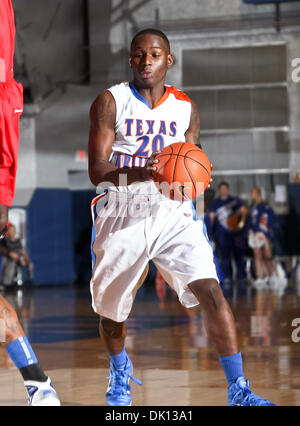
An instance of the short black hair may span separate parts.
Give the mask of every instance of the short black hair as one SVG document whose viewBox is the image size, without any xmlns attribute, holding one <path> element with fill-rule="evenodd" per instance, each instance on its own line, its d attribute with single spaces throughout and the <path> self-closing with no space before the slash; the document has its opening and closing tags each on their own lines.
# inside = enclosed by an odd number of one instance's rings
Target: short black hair
<svg viewBox="0 0 300 426">
<path fill-rule="evenodd" d="M 218 188 L 220 188 L 222 186 L 227 186 L 225 187 L 229 188 L 229 183 L 225 181 L 223 181 L 219 183 Z"/>
<path fill-rule="evenodd" d="M 133 45 L 135 41 L 140 35 L 147 34 L 153 34 L 158 36 L 162 38 L 166 43 L 168 47 L 168 48 L 170 52 L 170 43 L 168 37 L 161 31 L 157 29 L 153 28 L 147 28 L 138 32 L 133 36 L 130 47 L 132 48 Z"/>
</svg>

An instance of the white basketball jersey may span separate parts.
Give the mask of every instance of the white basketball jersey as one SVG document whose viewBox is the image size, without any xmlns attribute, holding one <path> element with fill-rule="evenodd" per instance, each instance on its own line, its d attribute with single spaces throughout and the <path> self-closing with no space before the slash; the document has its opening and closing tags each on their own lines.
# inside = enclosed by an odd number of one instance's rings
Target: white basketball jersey
<svg viewBox="0 0 300 426">
<path fill-rule="evenodd" d="M 99 194 L 92 202 L 91 208 L 93 220 L 92 246 L 93 271 L 91 280 L 92 306 L 98 314 L 118 322 L 124 322 L 131 311 L 136 292 L 147 275 L 147 265 L 151 259 L 163 277 L 178 295 L 179 299 L 184 306 L 191 307 L 199 303 L 187 284 L 198 280 L 210 278 L 218 280 L 212 251 L 201 220 L 193 220 L 192 201 L 173 200 L 161 194 L 152 179 L 144 181 L 116 186 L 108 184 L 99 189 Z M 151 108 L 147 102 L 130 83 L 125 82 L 109 88 L 116 102 L 115 140 L 110 161 L 118 167 L 143 167 L 152 153 L 173 143 L 185 141 L 185 133 L 189 127 L 191 115 L 191 101 L 184 93 L 171 86 L 165 86 L 165 93 L 155 107 Z"/>
<path fill-rule="evenodd" d="M 151 108 L 147 101 L 137 90 L 132 82 L 123 82 L 108 89 L 114 97 L 116 104 L 115 142 L 113 146 L 110 162 L 119 167 L 142 167 L 146 165 L 147 160 L 153 152 L 162 150 L 165 147 L 175 142 L 185 142 L 185 133 L 190 124 L 191 112 L 191 102 L 188 96 L 181 91 L 172 86 L 165 86 L 165 93 L 155 106 Z"/>
</svg>

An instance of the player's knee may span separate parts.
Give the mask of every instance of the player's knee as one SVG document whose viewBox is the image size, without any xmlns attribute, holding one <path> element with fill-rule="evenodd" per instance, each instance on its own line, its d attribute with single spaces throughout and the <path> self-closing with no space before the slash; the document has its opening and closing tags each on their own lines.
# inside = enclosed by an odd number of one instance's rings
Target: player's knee
<svg viewBox="0 0 300 426">
<path fill-rule="evenodd" d="M 192 283 L 188 285 L 199 301 L 201 303 L 207 304 L 208 303 L 213 303 L 214 306 L 219 307 L 223 303 L 224 299 L 223 293 L 217 280 L 213 279 L 203 279 Z"/>
<path fill-rule="evenodd" d="M 108 336 L 113 338 L 117 338 L 123 336 L 125 327 L 123 321 L 122 323 L 114 321 L 108 318 L 102 317 L 100 317 L 100 326 L 104 333 Z"/>
</svg>

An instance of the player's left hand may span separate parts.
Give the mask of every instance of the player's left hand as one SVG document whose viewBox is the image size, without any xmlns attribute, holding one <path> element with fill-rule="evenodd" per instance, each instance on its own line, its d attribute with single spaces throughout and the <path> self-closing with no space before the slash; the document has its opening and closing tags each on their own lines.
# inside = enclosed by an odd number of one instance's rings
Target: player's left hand
<svg viewBox="0 0 300 426">
<path fill-rule="evenodd" d="M 155 163 L 156 164 L 160 161 L 156 159 L 155 160 L 156 155 L 160 153 L 162 151 L 157 151 L 152 153 L 147 162 L 146 167 L 147 171 L 152 175 L 153 174 L 151 173 L 156 171 Z"/>
<path fill-rule="evenodd" d="M 211 186 L 212 181 L 213 183 L 213 179 L 211 176 L 210 181 L 209 185 L 208 183 L 208 188 L 212 187 Z M 212 162 L 211 165 L 211 171 L 213 167 L 213 166 Z"/>
</svg>

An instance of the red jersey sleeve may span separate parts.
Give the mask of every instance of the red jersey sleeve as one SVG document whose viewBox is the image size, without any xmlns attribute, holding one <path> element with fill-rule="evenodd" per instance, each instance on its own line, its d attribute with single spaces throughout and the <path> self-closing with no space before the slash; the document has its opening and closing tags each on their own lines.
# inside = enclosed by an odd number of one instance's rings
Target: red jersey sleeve
<svg viewBox="0 0 300 426">
<path fill-rule="evenodd" d="M 14 50 L 15 32 L 14 13 L 11 0 L 1 0 L 0 15 L 0 204 L 11 206 L 14 197 L 19 141 L 19 119 L 23 109 L 23 88 L 21 84 L 14 81 L 13 76 L 13 60 Z"/>
</svg>

